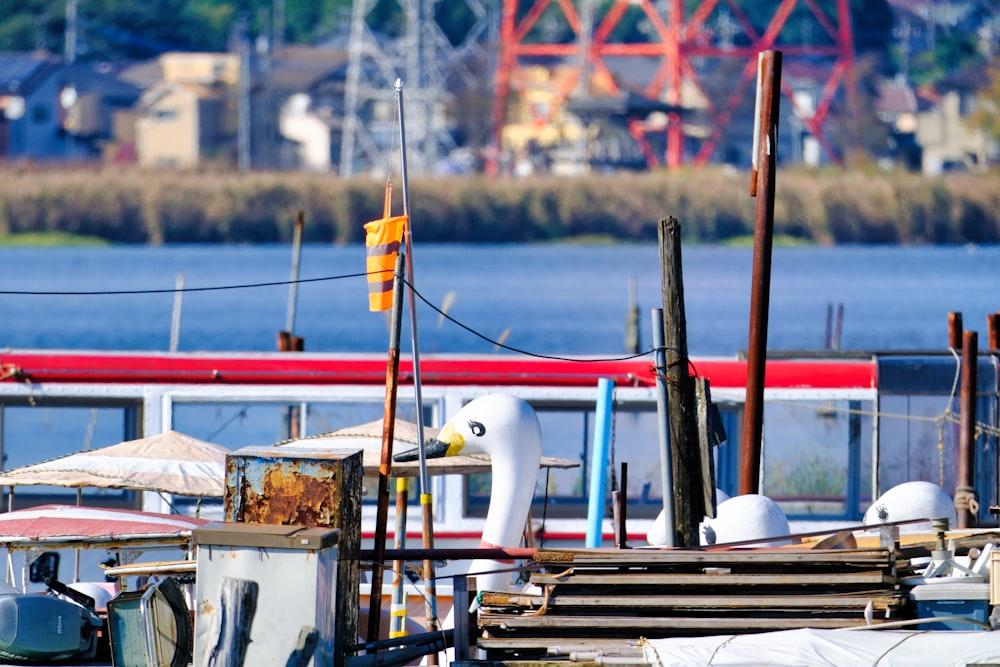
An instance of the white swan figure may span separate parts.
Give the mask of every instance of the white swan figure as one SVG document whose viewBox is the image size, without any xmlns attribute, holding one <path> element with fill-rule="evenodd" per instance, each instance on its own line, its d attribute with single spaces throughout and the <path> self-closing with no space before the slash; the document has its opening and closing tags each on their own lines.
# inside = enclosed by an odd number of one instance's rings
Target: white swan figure
<svg viewBox="0 0 1000 667">
<path fill-rule="evenodd" d="M 527 402 L 509 395 L 491 394 L 476 399 L 467 404 L 442 427 L 436 439 L 426 443 L 425 454 L 429 458 L 462 454 L 486 454 L 490 456 L 492 475 L 490 501 L 480 545 L 484 547 L 519 547 L 532 499 L 541 459 L 542 445 L 541 429 L 536 413 Z M 505 591 L 511 588 L 512 574 L 508 572 L 476 575 L 478 591 Z M 470 566 L 469 573 L 484 572 L 511 568 L 510 564 L 491 560 L 474 560 Z M 395 455 L 395 461 L 416 461 L 416 449 Z"/>
<path fill-rule="evenodd" d="M 651 525 L 647 533 L 647 542 L 653 546 L 665 546 L 667 543 L 667 534 L 665 510 L 661 510 L 656 518 Z M 716 507 L 727 500 L 731 497 L 720 489 L 716 488 Z"/>
<path fill-rule="evenodd" d="M 707 519 L 701 523 L 701 541 L 703 545 L 718 544 L 748 540 L 761 540 L 768 538 L 784 536 L 789 534 L 789 525 L 785 514 L 778 504 L 766 496 L 755 494 L 748 494 L 733 497 L 719 504 L 717 508 L 717 516 L 713 519 Z M 759 543 L 754 546 L 775 546 L 788 543 L 786 539 Z"/>
<path fill-rule="evenodd" d="M 956 522 L 956 514 L 952 498 L 939 486 L 933 483 L 924 481 L 911 481 L 894 486 L 879 497 L 869 508 L 865 514 L 863 523 L 867 525 L 885 522 L 919 519 L 947 518 L 953 527 Z M 926 530 L 931 526 L 927 523 L 900 527 L 902 532 Z"/>
</svg>

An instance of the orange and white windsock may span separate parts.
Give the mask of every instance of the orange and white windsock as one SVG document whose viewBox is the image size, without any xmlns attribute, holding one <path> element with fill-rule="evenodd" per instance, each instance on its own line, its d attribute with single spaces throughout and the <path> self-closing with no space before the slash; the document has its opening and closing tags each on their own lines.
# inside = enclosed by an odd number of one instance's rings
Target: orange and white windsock
<svg viewBox="0 0 1000 667">
<path fill-rule="evenodd" d="M 390 216 L 391 186 L 386 184 L 385 204 L 382 218 L 365 224 L 366 238 L 366 268 L 370 311 L 375 312 L 388 310 L 392 307 L 394 272 L 403 234 L 407 223 L 407 216 Z"/>
</svg>

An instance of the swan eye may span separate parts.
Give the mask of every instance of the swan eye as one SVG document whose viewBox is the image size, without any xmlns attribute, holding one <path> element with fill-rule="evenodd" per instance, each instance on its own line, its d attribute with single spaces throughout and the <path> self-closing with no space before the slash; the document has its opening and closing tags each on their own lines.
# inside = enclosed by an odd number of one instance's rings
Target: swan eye
<svg viewBox="0 0 1000 667">
<path fill-rule="evenodd" d="M 468 425 L 473 434 L 477 437 L 480 437 L 484 435 L 486 431 L 485 426 L 481 422 L 475 421 L 470 421 Z"/>
</svg>

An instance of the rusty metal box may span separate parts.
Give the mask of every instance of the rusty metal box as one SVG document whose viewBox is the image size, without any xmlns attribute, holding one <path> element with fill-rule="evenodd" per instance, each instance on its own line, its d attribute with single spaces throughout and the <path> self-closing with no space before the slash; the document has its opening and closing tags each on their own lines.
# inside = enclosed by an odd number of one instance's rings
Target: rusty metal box
<svg viewBox="0 0 1000 667">
<path fill-rule="evenodd" d="M 363 469 L 361 449 L 319 449 L 280 447 L 245 447 L 226 456 L 226 483 L 224 503 L 226 521 L 254 524 L 296 525 L 306 527 L 336 528 L 340 531 L 336 589 L 337 656 L 338 664 L 357 635 L 359 574 L 358 554 L 361 540 L 361 504 Z"/>
</svg>

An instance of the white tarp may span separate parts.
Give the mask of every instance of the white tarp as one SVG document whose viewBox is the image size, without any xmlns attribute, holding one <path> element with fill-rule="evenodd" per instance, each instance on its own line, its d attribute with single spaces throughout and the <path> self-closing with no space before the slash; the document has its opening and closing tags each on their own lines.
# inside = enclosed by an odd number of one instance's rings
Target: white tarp
<svg viewBox="0 0 1000 667">
<path fill-rule="evenodd" d="M 921 631 L 883 630 L 846 631 L 813 629 L 793 630 L 752 634 L 646 640 L 645 657 L 650 664 L 663 667 L 715 665 L 736 666 L 776 665 L 851 667 L 857 665 L 887 667 L 940 666 L 1000 663 L 1000 632 Z"/>
<path fill-rule="evenodd" d="M 23 467 L 0 474 L 0 486 L 47 485 L 76 488 L 81 487 L 116 488 L 158 491 L 193 496 L 222 497 L 224 492 L 224 473 L 226 448 L 174 431 L 167 432 L 98 449 L 83 451 L 59 458 Z"/>
</svg>

